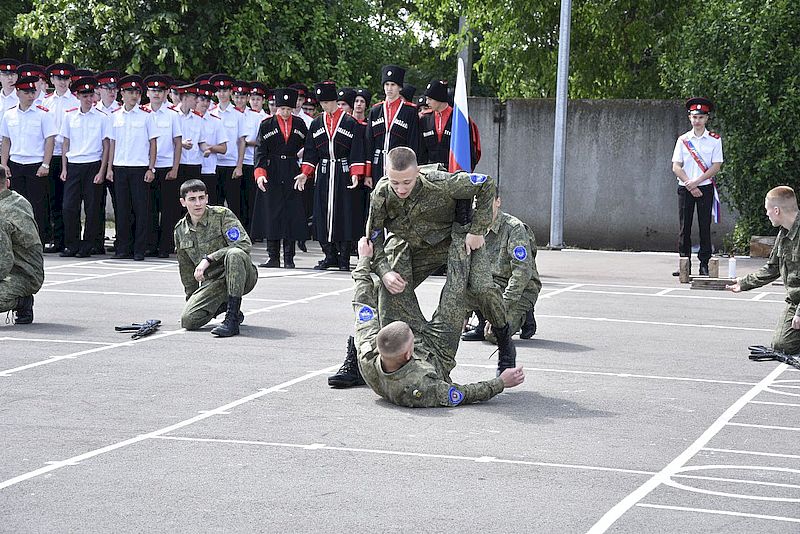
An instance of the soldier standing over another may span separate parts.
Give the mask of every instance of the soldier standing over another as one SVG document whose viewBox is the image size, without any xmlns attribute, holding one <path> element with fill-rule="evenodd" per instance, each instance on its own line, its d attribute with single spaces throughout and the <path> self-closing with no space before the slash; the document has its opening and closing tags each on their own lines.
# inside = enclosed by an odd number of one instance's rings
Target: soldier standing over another
<svg viewBox="0 0 800 534">
<path fill-rule="evenodd" d="M 42 286 L 44 279 L 42 248 L 30 204 L 21 195 L 8 189 L 9 184 L 6 178 L 0 176 L 0 312 L 15 310 L 15 324 L 29 324 L 33 322 L 33 296 Z"/>
<path fill-rule="evenodd" d="M 181 325 L 188 330 L 198 329 L 222 312 L 226 312 L 224 321 L 210 332 L 218 337 L 229 337 L 240 334 L 239 327 L 245 317 L 240 310 L 242 296 L 252 291 L 257 282 L 258 273 L 250 258 L 251 240 L 239 221 L 229 209 L 219 206 L 208 206 L 205 183 L 195 179 L 183 183 L 180 191 L 182 204 L 187 210 L 187 215 L 176 224 L 174 235 L 180 274 L 187 300 L 181 319 Z"/>
<path fill-rule="evenodd" d="M 520 367 L 504 369 L 495 379 L 464 385 L 454 384 L 449 375 L 456 364 L 455 360 L 463 315 L 463 300 L 469 276 L 469 257 L 466 253 L 463 236 L 458 238 L 454 235 L 450 248 L 450 258 L 447 281 L 442 291 L 438 307 L 430 321 L 425 323 L 415 334 L 406 322 L 396 321 L 383 326 L 377 308 L 377 293 L 370 273 L 372 245 L 365 236 L 358 243 L 359 262 L 353 273 L 355 283 L 353 305 L 356 316 L 356 342 L 359 364 L 364 380 L 377 394 L 393 404 L 408 407 L 451 407 L 488 400 L 508 388 L 521 384 L 524 380 L 524 370 Z M 418 322 L 425 319 L 419 314 Z"/>
<path fill-rule="evenodd" d="M 713 103 L 705 98 L 692 98 L 685 103 L 693 129 L 678 138 L 672 157 L 672 169 L 678 181 L 679 217 L 680 224 L 679 239 L 679 257 L 690 258 L 692 252 L 691 235 L 694 212 L 697 211 L 700 246 L 698 257 L 700 263 L 699 274 L 706 277 L 709 273 L 708 264 L 712 254 L 711 241 L 711 225 L 714 208 L 716 193 L 716 186 L 713 178 L 719 172 L 723 159 L 722 141 L 719 135 L 706 129 L 709 113 L 713 111 Z M 674 276 L 680 275 L 675 271 Z"/>
</svg>

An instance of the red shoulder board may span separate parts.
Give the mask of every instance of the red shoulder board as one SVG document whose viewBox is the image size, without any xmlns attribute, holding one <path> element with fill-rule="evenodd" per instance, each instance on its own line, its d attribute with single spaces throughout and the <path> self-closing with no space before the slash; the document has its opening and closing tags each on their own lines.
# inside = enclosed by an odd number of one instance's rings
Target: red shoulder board
<svg viewBox="0 0 800 534">
<path fill-rule="evenodd" d="M 49 109 L 43 106 L 39 105 L 36 106 L 36 107 L 41 110 L 47 112 L 49 112 Z"/>
<path fill-rule="evenodd" d="M 111 111 L 113 112 L 110 113 L 114 113 L 120 110 L 121 108 L 122 110 L 122 107 L 118 107 L 120 108 L 117 108 Z"/>
<path fill-rule="evenodd" d="M 168 109 L 173 111 L 177 113 L 180 113 L 180 111 L 176 105 L 171 105 L 173 106 L 169 106 Z"/>
<path fill-rule="evenodd" d="M 718 133 L 709 131 L 709 135 L 713 138 L 718 139 L 722 138 L 721 137 Z"/>
<path fill-rule="evenodd" d="M 51 93 L 46 93 L 44 98 L 46 98 L 50 97 L 55 93 L 53 92 L 49 92 Z"/>
<path fill-rule="evenodd" d="M 243 109 L 239 109 L 239 108 L 234 106 L 234 110 L 235 109 L 241 113 L 245 114 L 245 110 Z"/>
<path fill-rule="evenodd" d="M 203 116 L 203 115 L 195 110 L 192 110 L 192 114 L 193 113 L 198 116 L 202 118 Z"/>
<path fill-rule="evenodd" d="M 65 110 L 65 113 L 67 113 L 75 111 L 79 109 L 78 107 L 76 107 L 69 109 Z"/>
<path fill-rule="evenodd" d="M 148 113 L 152 113 L 152 110 L 148 107 L 145 105 L 140 105 L 139 108 L 143 111 Z"/>
</svg>

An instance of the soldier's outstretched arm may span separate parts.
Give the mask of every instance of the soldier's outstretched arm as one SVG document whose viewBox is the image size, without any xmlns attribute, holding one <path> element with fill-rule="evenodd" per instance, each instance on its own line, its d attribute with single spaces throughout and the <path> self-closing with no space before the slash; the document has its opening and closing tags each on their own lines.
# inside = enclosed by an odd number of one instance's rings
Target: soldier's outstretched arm
<svg viewBox="0 0 800 534">
<path fill-rule="evenodd" d="M 496 184 L 495 179 L 487 175 L 476 173 L 457 172 L 452 175 L 448 181 L 448 191 L 453 199 L 468 199 L 475 198 L 476 204 L 469 233 L 476 235 L 484 235 L 492 223 L 492 204 L 495 198 Z"/>
<path fill-rule="evenodd" d="M 740 290 L 745 291 L 764 286 L 780 277 L 780 259 L 777 253 L 777 244 L 773 248 L 766 264 L 759 270 L 744 277 L 739 279 Z M 798 304 L 798 300 L 793 300 L 791 301 Z M 789 287 L 786 292 L 789 293 Z"/>
<path fill-rule="evenodd" d="M 366 227 L 367 236 L 372 243 L 374 248 L 371 263 L 376 274 L 381 278 L 387 273 L 392 270 L 385 251 L 385 242 L 384 227 L 386 218 L 385 197 L 388 187 L 384 184 L 379 182 L 371 194 L 369 212 Z"/>
</svg>

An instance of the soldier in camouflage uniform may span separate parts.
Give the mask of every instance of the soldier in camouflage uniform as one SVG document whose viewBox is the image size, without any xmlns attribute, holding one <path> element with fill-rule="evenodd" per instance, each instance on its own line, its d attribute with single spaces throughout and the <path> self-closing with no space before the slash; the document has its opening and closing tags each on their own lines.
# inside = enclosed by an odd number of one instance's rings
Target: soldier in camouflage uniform
<svg viewBox="0 0 800 534">
<path fill-rule="evenodd" d="M 786 307 L 783 315 L 779 318 L 773 338 L 772 349 L 788 355 L 795 355 L 800 353 L 800 276 L 800 214 L 794 189 L 786 186 L 780 186 L 768 191 L 765 201 L 765 210 L 772 226 L 781 227 L 767 263 L 761 269 L 742 278 L 738 278 L 735 284 L 726 287 L 733 292 L 745 291 L 769 284 L 780 277 L 786 289 Z"/>
<path fill-rule="evenodd" d="M 404 407 L 450 407 L 488 400 L 508 387 L 519 385 L 525 378 L 521 367 L 505 369 L 497 378 L 467 385 L 454 384 L 450 378 L 450 372 L 454 367 L 463 316 L 463 303 L 469 274 L 470 264 L 462 235 L 454 235 L 450 248 L 450 258 L 447 281 L 442 291 L 438 308 L 429 322 L 424 323 L 415 336 L 408 324 L 401 321 L 392 322 L 381 328 L 381 318 L 377 309 L 378 291 L 371 275 L 373 246 L 365 236 L 359 242 L 359 262 L 353 273 L 355 284 L 353 302 L 356 319 L 356 340 L 359 366 L 364 380 L 378 394 L 390 402 Z M 415 319 L 425 321 L 421 315 Z"/>
<path fill-rule="evenodd" d="M 0 312 L 15 310 L 15 324 L 30 324 L 33 320 L 33 296 L 42 286 L 44 279 L 42 248 L 31 205 L 24 197 L 8 188 L 10 182 L 4 177 L 0 177 Z"/>
<path fill-rule="evenodd" d="M 190 180 L 181 185 L 181 203 L 189 212 L 176 224 L 174 234 L 181 279 L 188 299 L 181 318 L 181 325 L 188 330 L 198 329 L 226 310 L 225 320 L 212 330 L 212 334 L 222 337 L 228 337 L 239 334 L 239 327 L 244 317 L 240 310 L 242 297 L 254 288 L 258 279 L 257 270 L 250 257 L 251 241 L 239 220 L 229 209 L 219 206 L 208 206 L 207 188 L 201 180 Z"/>
<path fill-rule="evenodd" d="M 486 235 L 486 254 L 493 259 L 492 274 L 495 285 L 501 290 L 512 335 L 524 324 L 533 324 L 532 333 L 523 326 L 522 338 L 530 338 L 535 332 L 535 320 L 533 316 L 533 310 L 541 288 L 541 284 L 535 261 L 537 248 L 534 235 L 531 229 L 517 218 L 500 210 L 501 200 L 498 195 L 493 204 L 493 222 Z M 485 317 L 480 311 L 485 307 L 483 295 L 469 290 L 467 304 L 469 308 L 474 310 L 479 320 L 478 325 L 472 330 L 464 333 L 461 340 L 468 341 L 484 340 Z"/>
<path fill-rule="evenodd" d="M 396 147 L 388 153 L 387 176 L 378 181 L 372 194 L 367 231 L 375 247 L 374 269 L 382 281 L 378 302 L 383 325 L 398 320 L 406 321 L 415 333 L 424 322 L 414 289 L 433 272 L 447 264 L 453 223 L 457 218 L 468 225 L 464 248 L 473 254 L 469 285 L 472 291 L 485 295 L 486 312 L 495 328 L 499 347 L 498 372 L 515 366 L 516 353 L 512 342 L 501 292 L 491 279 L 491 260 L 483 248 L 484 236 L 492 220 L 492 204 L 496 189 L 495 181 L 486 175 L 461 172 L 452 174 L 439 170 L 438 165 L 417 167 L 415 153 L 407 147 Z M 328 379 L 331 387 L 349 387 L 360 383 L 355 364 L 354 350 L 350 349 L 341 370 Z M 471 222 L 456 213 L 457 200 L 470 200 L 476 198 L 476 207 Z M 384 230 L 392 233 L 387 240 Z"/>
</svg>

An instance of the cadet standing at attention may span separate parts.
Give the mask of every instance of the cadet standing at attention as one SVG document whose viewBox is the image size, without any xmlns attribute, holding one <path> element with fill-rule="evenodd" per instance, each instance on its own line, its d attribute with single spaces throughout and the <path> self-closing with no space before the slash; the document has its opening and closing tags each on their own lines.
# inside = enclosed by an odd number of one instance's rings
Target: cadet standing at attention
<svg viewBox="0 0 800 534">
<path fill-rule="evenodd" d="M 5 177 L 0 177 L 0 312 L 15 310 L 15 324 L 29 324 L 33 322 L 33 296 L 42 286 L 44 279 L 42 248 L 30 203 L 17 193 L 8 189 L 9 183 Z"/>
<path fill-rule="evenodd" d="M 174 236 L 181 279 L 185 289 L 187 301 L 181 319 L 181 325 L 188 330 L 198 329 L 222 312 L 226 312 L 224 321 L 210 332 L 220 337 L 230 337 L 239 334 L 239 327 L 244 318 L 240 310 L 243 295 L 249 293 L 255 287 L 258 277 L 257 270 L 250 257 L 251 241 L 241 223 L 229 209 L 221 206 L 209 206 L 206 186 L 201 180 L 193 179 L 183 183 L 180 190 L 181 204 L 188 212 L 175 227 Z"/>
</svg>

